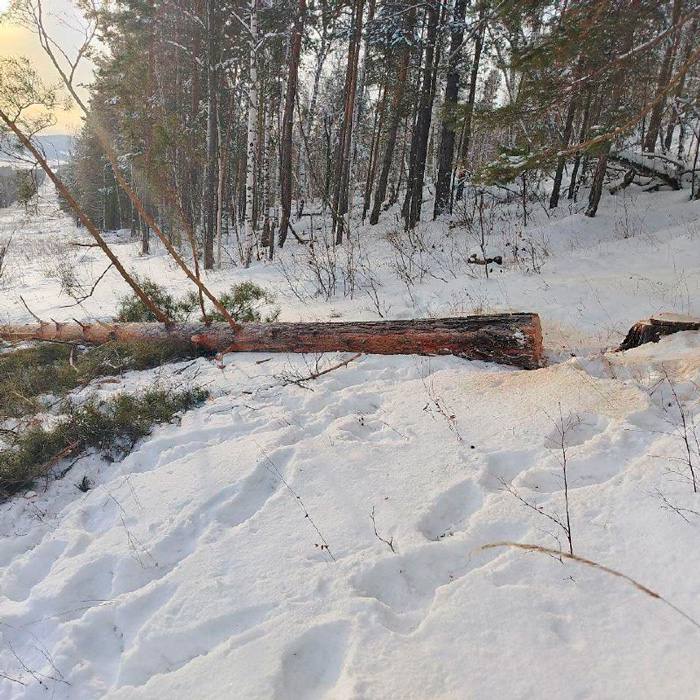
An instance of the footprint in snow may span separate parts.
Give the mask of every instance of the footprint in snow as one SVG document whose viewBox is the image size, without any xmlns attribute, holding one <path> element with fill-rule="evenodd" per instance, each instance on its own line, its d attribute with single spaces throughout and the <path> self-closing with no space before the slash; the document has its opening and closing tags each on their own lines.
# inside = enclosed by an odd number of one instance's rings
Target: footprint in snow
<svg viewBox="0 0 700 700">
<path fill-rule="evenodd" d="M 467 539 L 449 538 L 423 544 L 397 556 L 388 554 L 370 566 L 354 578 L 352 583 L 357 594 L 363 597 L 374 598 L 398 615 L 418 611 L 427 614 L 438 589 L 451 584 L 486 565 L 501 554 L 498 550 L 481 550 L 481 545 L 490 542 L 521 539 L 527 527 L 520 521 L 500 521 L 477 524 Z"/>
<path fill-rule="evenodd" d="M 31 593 L 33 588 L 48 577 L 54 565 L 59 559 L 68 545 L 69 542 L 46 538 L 37 546 L 18 559 L 14 560 L 0 577 L 0 589 L 7 598 L 17 602 L 27 600 Z"/>
<path fill-rule="evenodd" d="M 503 450 L 486 456 L 486 466 L 479 478 L 479 483 L 487 491 L 502 491 L 502 481 L 510 482 L 521 473 L 527 470 L 536 463 L 540 453 L 536 450 Z"/>
<path fill-rule="evenodd" d="M 471 516 L 480 508 L 483 501 L 482 488 L 470 479 L 455 484 L 438 496 L 418 522 L 418 530 L 429 540 L 439 540 L 452 535 L 458 530 L 464 529 L 468 523 Z"/>
<path fill-rule="evenodd" d="M 334 621 L 311 628 L 289 645 L 283 656 L 275 694 L 275 700 L 313 700 L 326 697 L 332 697 L 332 690 L 341 674 L 347 647 L 349 624 L 345 621 Z"/>
<path fill-rule="evenodd" d="M 548 449 L 561 450 L 562 442 L 562 432 L 565 445 L 568 448 L 582 445 L 592 440 L 597 436 L 605 431 L 610 423 L 609 419 L 603 416 L 588 412 L 577 414 L 565 415 L 550 431 L 545 438 L 544 444 Z"/>
</svg>

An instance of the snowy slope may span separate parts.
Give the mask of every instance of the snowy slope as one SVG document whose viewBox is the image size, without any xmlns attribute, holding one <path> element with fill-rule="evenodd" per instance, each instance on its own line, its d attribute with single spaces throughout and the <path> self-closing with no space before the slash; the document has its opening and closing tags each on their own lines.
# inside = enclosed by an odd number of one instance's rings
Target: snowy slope
<svg viewBox="0 0 700 700">
<path fill-rule="evenodd" d="M 593 223 L 575 215 L 541 226 L 551 252 L 540 276 L 510 269 L 492 279 L 425 280 L 411 300 L 387 274 L 382 289 L 394 316 L 467 310 L 466 293 L 489 308 L 527 308 L 543 315 L 552 365 L 532 373 L 451 358 L 365 356 L 302 387 L 287 381 L 308 374 L 317 358 L 244 354 L 227 357 L 223 370 L 205 359 L 125 377 L 123 385 L 104 384 L 104 394 L 157 381 L 207 385 L 213 398 L 175 425 L 161 427 L 121 463 L 107 464 L 92 456 L 80 461 L 64 480 L 0 507 L 0 666 L 1 698 L 583 698 L 697 698 L 700 628 L 619 578 L 550 557 L 504 549 L 481 551 L 483 544 L 505 540 L 565 547 L 561 528 L 517 500 L 502 484 L 552 514 L 564 513 L 558 417 L 565 418 L 574 552 L 621 571 L 661 594 L 688 615 L 700 620 L 698 535 L 700 504 L 689 483 L 670 378 L 688 421 L 700 415 L 700 333 L 684 333 L 627 353 L 602 353 L 599 348 L 616 343 L 632 321 L 659 310 L 700 313 L 699 207 L 668 194 L 643 198 L 645 232 L 628 239 L 614 235 L 615 201 Z M 20 293 L 39 315 L 71 318 L 55 282 L 40 275 L 47 259 L 26 255 L 24 266 L 17 257 L 1 313 L 6 319 L 27 319 L 15 300 Z M 127 241 L 116 247 L 138 267 L 177 288 L 177 277 L 161 256 L 140 260 Z M 286 319 L 329 317 L 323 301 L 305 305 L 286 296 L 279 299 Z M 22 229 L 21 240 L 50 251 L 51 236 L 74 236 L 60 220 L 55 231 Z M 107 285 L 85 304 L 85 314 L 109 316 L 115 285 Z M 333 315 L 371 318 L 366 299 L 333 301 Z M 278 269 L 260 266 L 246 274 L 284 289 Z M 245 275 L 239 270 L 215 273 L 218 289 Z M 96 486 L 84 495 L 73 485 L 86 473 Z M 325 356 L 323 367 L 343 357 Z"/>
<path fill-rule="evenodd" d="M 362 244 L 353 254 L 371 262 L 379 284 L 377 295 L 386 318 L 410 318 L 507 310 L 536 311 L 542 316 L 547 345 L 560 358 L 617 345 L 633 322 L 664 310 L 700 316 L 700 203 L 687 201 L 687 191 L 637 194 L 630 190 L 623 196 L 606 198 L 596 219 L 560 211 L 548 219 L 540 209 L 531 212 L 532 225 L 523 232 L 518 224 L 501 221 L 490 244 L 496 254 L 508 255 L 515 245 L 535 247 L 542 274 L 530 274 L 510 263 L 484 280 L 482 268 L 473 269 L 456 259 L 474 242 L 457 238 L 446 253 L 423 262 L 430 270 L 409 294 L 395 273 L 392 254 L 383 238 L 396 227 L 388 214 L 386 223 L 360 232 Z M 107 267 L 102 253 L 93 249 L 66 246 L 66 241 L 87 241 L 87 237 L 59 212 L 53 194 L 44 192 L 39 216 L 11 210 L 0 211 L 0 242 L 13 234 L 13 242 L 0 283 L 4 296 L 0 311 L 0 322 L 28 320 L 20 294 L 38 315 L 65 321 L 75 317 L 111 319 L 118 295 L 128 292 L 117 272 L 111 269 L 93 295 L 78 307 L 60 290 L 60 269 L 72 268 L 87 292 Z M 260 263 L 247 270 L 230 266 L 207 274 L 207 284 L 216 291 L 227 289 L 231 283 L 251 278 L 277 292 L 282 312 L 281 321 L 379 318 L 367 290 L 359 290 L 353 298 L 344 298 L 340 282 L 337 295 L 328 304 L 322 297 L 298 299 L 293 295 L 278 264 Z M 187 281 L 162 248 L 152 244 L 154 255 L 139 257 L 139 244 L 129 240 L 128 231 L 107 235 L 115 251 L 137 275 L 153 278 L 179 296 L 187 287 Z M 281 256 L 289 276 L 299 284 L 300 274 L 308 274 L 308 263 L 290 261 L 298 249 L 292 243 Z M 445 222 L 420 225 L 425 244 L 439 243 L 452 233 Z M 438 269 L 440 263 L 450 265 L 451 271 Z"/>
</svg>

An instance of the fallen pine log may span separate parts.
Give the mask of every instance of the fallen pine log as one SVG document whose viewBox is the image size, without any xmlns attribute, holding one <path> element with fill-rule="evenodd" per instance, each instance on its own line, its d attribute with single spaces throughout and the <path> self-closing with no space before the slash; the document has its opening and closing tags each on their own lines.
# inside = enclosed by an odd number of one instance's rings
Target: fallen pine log
<svg viewBox="0 0 700 700">
<path fill-rule="evenodd" d="M 674 190 L 678 190 L 682 189 L 682 184 L 680 175 L 676 171 L 678 166 L 675 163 L 673 169 L 669 168 L 667 161 L 659 161 L 655 154 L 638 154 L 627 151 L 613 152 L 609 153 L 609 159 L 618 162 L 627 168 L 640 175 L 656 178 Z M 632 179 L 630 179 L 627 184 L 631 183 Z"/>
<path fill-rule="evenodd" d="M 247 323 L 235 332 L 227 323 L 203 324 L 174 324 L 168 327 L 155 323 L 95 323 L 91 324 L 46 322 L 30 325 L 0 326 L 0 339 L 13 342 L 37 340 L 91 344 L 95 345 L 115 341 L 174 340 L 180 342 L 190 342 L 194 348 L 214 353 L 247 352 L 317 353 L 343 351 L 377 354 L 454 354 L 468 359 L 495 362 L 530 369 L 542 366 L 544 360 L 541 328 L 539 316 L 530 312 L 454 318 L 367 322 Z"/>
<path fill-rule="evenodd" d="M 635 323 L 620 346 L 619 351 L 628 350 L 647 343 L 657 343 L 661 337 L 684 331 L 700 330 L 700 319 L 682 315 L 666 313 Z"/>
</svg>

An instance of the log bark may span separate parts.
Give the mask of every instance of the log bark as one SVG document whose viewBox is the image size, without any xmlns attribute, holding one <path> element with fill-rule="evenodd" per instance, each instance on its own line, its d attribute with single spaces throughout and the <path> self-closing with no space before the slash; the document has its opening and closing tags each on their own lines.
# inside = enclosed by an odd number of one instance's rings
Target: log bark
<svg viewBox="0 0 700 700">
<path fill-rule="evenodd" d="M 675 314 L 662 314 L 651 318 L 638 322 L 631 328 L 618 350 L 622 351 L 631 349 L 647 343 L 657 343 L 661 337 L 684 331 L 700 331 L 700 318 L 697 318 Z"/>
<path fill-rule="evenodd" d="M 262 352 L 317 353 L 342 351 L 394 355 L 413 354 L 458 355 L 467 359 L 494 362 L 530 369 L 541 367 L 544 362 L 541 327 L 538 315 L 531 312 L 454 318 L 395 321 L 326 323 L 279 323 L 243 324 L 240 330 L 234 331 L 228 323 L 200 324 L 174 324 L 168 327 L 154 323 L 48 323 L 14 326 L 0 326 L 0 339 L 13 342 L 36 340 L 71 342 L 98 345 L 113 341 L 173 340 L 179 342 L 190 342 L 193 348 L 212 352 Z"/>
</svg>

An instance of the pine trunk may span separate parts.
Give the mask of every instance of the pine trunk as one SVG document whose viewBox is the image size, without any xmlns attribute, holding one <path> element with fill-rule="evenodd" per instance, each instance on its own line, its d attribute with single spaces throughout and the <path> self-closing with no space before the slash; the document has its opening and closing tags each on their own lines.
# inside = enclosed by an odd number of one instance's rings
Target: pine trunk
<svg viewBox="0 0 700 700">
<path fill-rule="evenodd" d="M 592 92 L 589 88 L 587 92 L 586 100 L 581 120 L 579 135 L 578 139 L 579 143 L 583 143 L 588 132 L 589 120 L 592 98 Z M 581 152 L 577 151 L 575 155 L 567 196 L 569 200 L 574 199 L 577 190 L 578 174 L 582 158 Z"/>
<path fill-rule="evenodd" d="M 214 269 L 214 242 L 216 230 L 217 178 L 218 125 L 217 112 L 217 76 L 216 13 L 216 0 L 207 0 L 207 151 L 204 208 L 204 266 L 206 270 Z"/>
<path fill-rule="evenodd" d="M 363 202 L 363 208 L 362 221 L 365 221 L 371 205 L 371 195 L 375 180 L 378 161 L 379 146 L 384 124 L 388 91 L 386 82 L 385 81 L 380 84 L 380 93 L 378 99 L 379 103 L 379 107 L 376 113 L 370 146 L 369 163 L 367 170 Z"/>
<path fill-rule="evenodd" d="M 677 28 L 669 37 L 659 72 L 656 88 L 657 95 L 663 91 L 670 79 L 674 60 L 677 50 L 681 32 Z M 666 102 L 663 98 L 655 104 L 650 115 L 649 124 L 643 146 L 644 151 L 654 153 L 661 126 L 661 122 Z M 677 24 L 681 16 L 682 6 L 682 0 L 674 0 L 671 21 L 672 26 Z"/>
<path fill-rule="evenodd" d="M 467 102 L 463 127 L 462 141 L 460 151 L 460 165 L 465 166 L 468 157 L 471 144 L 472 126 L 474 108 L 478 83 L 478 78 L 483 47 L 485 28 L 483 21 L 483 11 L 479 17 L 479 22 L 482 24 L 476 36 L 474 52 L 470 74 L 470 78 Z"/>
<path fill-rule="evenodd" d="M 550 209 L 555 209 L 558 205 L 566 160 L 566 156 L 559 156 L 557 160 L 557 165 L 551 194 L 549 204 Z M 566 116 L 564 132 L 562 140 L 562 148 L 565 149 L 569 144 L 573 130 L 573 126 L 576 109 L 576 98 L 572 96 L 569 103 Z"/>
<path fill-rule="evenodd" d="M 257 58 L 256 53 L 258 37 L 258 0 L 250 0 L 250 68 L 248 98 L 247 157 L 246 164 L 245 205 L 245 267 L 251 265 L 256 236 L 255 201 L 256 169 L 256 160 L 258 149 L 259 90 L 257 68 Z"/>
<path fill-rule="evenodd" d="M 393 355 L 416 354 L 442 355 L 455 354 L 467 359 L 501 363 L 533 370 L 543 365 L 544 358 L 540 320 L 536 314 L 516 313 L 458 318 L 394 321 L 329 323 L 279 323 L 245 324 L 235 331 L 226 323 L 165 325 L 153 323 L 94 324 L 50 323 L 21 326 L 0 326 L 0 338 L 12 342 L 35 340 L 70 342 L 98 345 L 114 341 L 172 341 L 191 345 L 196 349 L 217 353 L 228 352 L 272 352 L 293 353 L 356 352 Z"/>
<path fill-rule="evenodd" d="M 387 135 L 380 174 L 375 193 L 372 211 L 370 217 L 370 224 L 374 226 L 378 223 L 381 207 L 385 200 L 396 142 L 398 132 L 402 117 L 402 105 L 408 74 L 411 52 L 411 45 L 408 40 L 408 35 L 412 33 L 415 20 L 415 9 L 412 8 L 406 15 L 406 36 L 400 53 L 399 64 L 391 104 L 391 119 Z"/>
<path fill-rule="evenodd" d="M 342 244 L 346 226 L 345 218 L 349 209 L 349 176 L 352 147 L 353 127 L 353 119 L 355 112 L 355 102 L 357 95 L 358 67 L 365 0 L 355 0 L 353 7 L 353 22 L 348 54 L 348 62 L 346 74 L 344 91 L 345 99 L 342 124 L 340 132 L 335 171 L 335 189 L 332 207 L 333 223 L 333 234 L 336 244 Z"/>
<path fill-rule="evenodd" d="M 455 114 L 453 113 L 458 101 L 460 82 L 460 72 L 462 57 L 462 46 L 464 39 L 464 22 L 466 10 L 466 0 L 455 0 L 453 16 L 453 22 L 456 26 L 451 35 L 449 65 L 446 79 L 445 98 L 443 109 L 438 172 L 435 197 L 434 215 L 435 219 L 448 209 L 451 198 L 450 193 L 456 135 L 454 124 Z"/>
<path fill-rule="evenodd" d="M 589 200 L 585 215 L 592 218 L 596 215 L 603 189 L 609 155 L 612 147 L 612 141 L 608 140 L 601 147 L 589 195 Z M 608 128 L 612 127 L 612 121 L 622 102 L 627 72 L 621 68 L 619 68 L 613 82 L 611 100 L 605 108 L 608 115 Z M 623 54 L 631 49 L 633 42 L 636 16 L 628 23 L 622 48 Z"/>
<path fill-rule="evenodd" d="M 279 234 L 279 247 L 283 247 L 286 240 L 291 215 L 292 199 L 292 145 L 294 108 L 296 103 L 299 67 L 306 9 L 306 0 L 299 0 L 297 12 L 293 25 L 290 46 L 289 67 L 281 136 L 280 159 L 280 192 L 281 216 Z"/>
<path fill-rule="evenodd" d="M 438 54 L 437 49 L 437 32 L 439 16 L 439 8 L 436 2 L 431 1 L 426 9 L 428 25 L 426 39 L 426 46 L 422 80 L 417 118 L 413 139 L 411 166 L 408 181 L 408 190 L 404 208 L 405 226 L 407 230 L 414 228 L 420 219 L 422 205 L 423 189 L 434 97 L 436 58 Z"/>
</svg>

